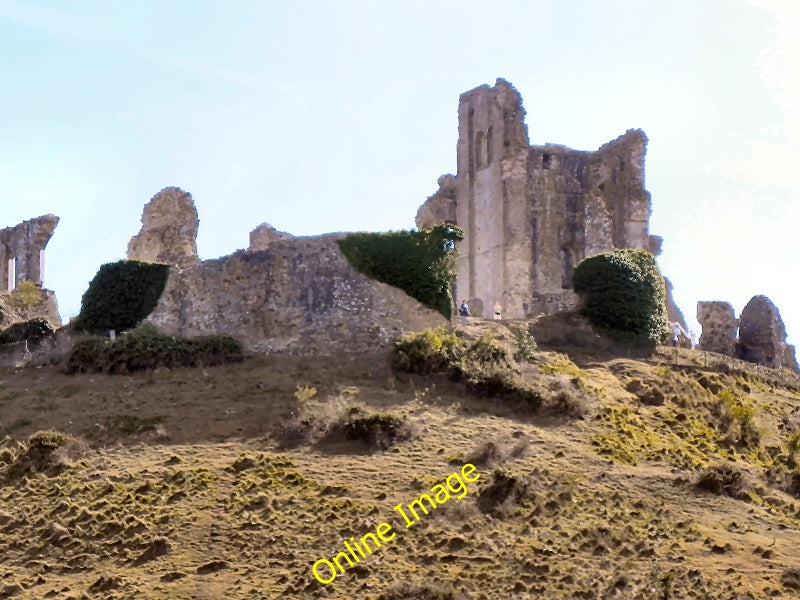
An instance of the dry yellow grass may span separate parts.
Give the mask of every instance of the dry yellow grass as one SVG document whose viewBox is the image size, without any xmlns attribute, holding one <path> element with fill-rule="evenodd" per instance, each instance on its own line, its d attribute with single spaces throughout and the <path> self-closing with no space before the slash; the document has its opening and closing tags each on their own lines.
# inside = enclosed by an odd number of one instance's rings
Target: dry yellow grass
<svg viewBox="0 0 800 600">
<path fill-rule="evenodd" d="M 712 372 L 701 364 L 672 367 L 667 361 L 595 360 L 585 356 L 576 364 L 563 355 L 540 353 L 539 364 L 526 368 L 526 377 L 555 372 L 579 381 L 590 397 L 589 413 L 583 420 L 527 418 L 491 398 L 472 398 L 463 387 L 443 379 L 392 375 L 382 357 L 260 357 L 240 365 L 117 376 L 68 376 L 43 368 L 0 377 L 0 436 L 10 435 L 0 447 L 0 598 L 239 599 L 274 598 L 498 598 L 795 598 L 790 569 L 799 569 L 800 502 L 784 490 L 786 442 L 800 427 L 800 399 L 797 392 L 756 377 Z M 287 444 L 272 434 L 299 407 L 330 419 L 352 404 L 405 417 L 414 437 L 381 450 L 336 438 L 319 437 L 300 445 Z M 89 441 L 90 451 L 59 470 L 14 477 L 4 475 L 32 431 L 52 428 Z M 697 382 L 704 375 L 752 402 L 762 434 L 758 448 L 733 446 L 715 415 L 719 395 Z M 397 537 L 325 586 L 314 580 L 311 565 L 344 549 L 342 541 L 372 531 L 380 522 L 390 522 Z M 465 498 L 448 500 L 407 530 L 394 507 L 419 497 L 471 459 L 480 475 Z M 693 487 L 700 470 L 721 461 L 737 466 L 747 478 L 748 494 L 744 500 L 710 494 Z M 641 404 L 626 388 L 633 378 L 660 389 L 666 398 L 662 405 Z M 298 400 L 297 389 L 317 390 Z"/>
</svg>

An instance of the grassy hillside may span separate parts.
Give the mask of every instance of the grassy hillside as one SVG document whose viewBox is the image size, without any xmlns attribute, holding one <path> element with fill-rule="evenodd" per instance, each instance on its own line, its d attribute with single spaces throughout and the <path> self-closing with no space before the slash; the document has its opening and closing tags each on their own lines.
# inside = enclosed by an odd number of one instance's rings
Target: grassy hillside
<svg viewBox="0 0 800 600">
<path fill-rule="evenodd" d="M 592 355 L 583 350 L 570 356 L 537 350 L 522 372 L 527 379 L 568 391 L 569 402 L 582 405 L 585 416 L 533 415 L 491 396 L 477 397 L 466 384 L 438 376 L 394 375 L 384 357 L 256 357 L 237 365 L 159 371 L 128 376 L 66 375 L 45 368 L 2 375 L 0 379 L 0 524 L 0 598 L 142 598 L 146 599 L 371 598 L 386 600 L 468 598 L 792 598 L 800 594 L 800 477 L 792 473 L 800 451 L 800 394 L 791 376 L 725 363 L 700 353 L 668 350 L 648 361 Z M 351 567 L 326 586 L 315 579 L 311 567 L 318 559 L 329 559 L 385 522 L 395 535 Z M 450 497 L 432 508 L 409 528 L 397 510 L 449 480 Z M 453 475 L 467 463 L 476 467 L 464 494 Z M 55 429 L 76 439 L 45 437 L 21 445 L 36 430 Z M 495 335 L 513 346 L 514 334 L 500 328 Z"/>
</svg>

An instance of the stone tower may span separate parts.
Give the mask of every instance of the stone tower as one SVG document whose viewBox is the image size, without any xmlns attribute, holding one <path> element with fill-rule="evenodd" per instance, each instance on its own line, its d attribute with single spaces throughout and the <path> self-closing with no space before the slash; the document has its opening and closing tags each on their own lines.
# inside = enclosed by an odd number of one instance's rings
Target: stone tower
<svg viewBox="0 0 800 600">
<path fill-rule="evenodd" d="M 508 306 L 510 298 L 524 298 L 529 277 L 528 261 L 530 254 L 526 249 L 531 240 L 522 228 L 509 227 L 510 222 L 519 222 L 525 218 L 524 202 L 517 201 L 525 195 L 526 179 L 525 163 L 529 146 L 520 94 L 509 84 L 500 79 L 493 89 L 485 85 L 461 95 L 459 105 L 459 136 L 457 150 L 457 171 L 455 187 L 458 200 L 455 211 L 456 221 L 464 230 L 465 236 L 458 260 L 457 298 L 470 298 L 474 314 L 480 314 L 479 302 L 488 308 L 496 298 Z"/>
<path fill-rule="evenodd" d="M 483 85 L 461 95 L 459 105 L 459 132 L 456 176 L 446 175 L 439 178 L 439 190 L 425 202 L 417 213 L 417 226 L 423 229 L 445 221 L 454 222 L 464 229 L 465 239 L 459 245 L 456 299 L 469 298 L 473 314 L 486 317 L 494 300 L 500 301 L 508 318 L 528 317 L 574 308 L 577 299 L 572 289 L 572 271 L 584 258 L 603 251 L 618 248 L 646 249 L 656 254 L 660 251 L 660 238 L 649 235 L 650 195 L 644 188 L 644 160 L 647 138 L 642 130 L 631 130 L 593 152 L 576 151 L 559 145 L 530 146 L 521 96 L 511 84 L 499 78 L 494 86 Z M 683 322 L 683 318 L 669 299 L 670 318 Z"/>
</svg>

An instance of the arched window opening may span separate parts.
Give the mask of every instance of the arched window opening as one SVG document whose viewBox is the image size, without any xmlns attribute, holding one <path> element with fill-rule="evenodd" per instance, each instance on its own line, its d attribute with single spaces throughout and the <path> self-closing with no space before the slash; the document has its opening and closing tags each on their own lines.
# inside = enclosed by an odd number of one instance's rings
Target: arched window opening
<svg viewBox="0 0 800 600">
<path fill-rule="evenodd" d="M 7 274 L 8 290 L 9 292 L 13 291 L 16 287 L 16 257 L 12 254 L 7 254 L 8 259 L 7 266 Z"/>
<path fill-rule="evenodd" d="M 475 161 L 476 169 L 479 169 L 483 167 L 485 163 L 485 137 L 483 132 L 479 131 L 476 136 L 475 145 Z"/>
</svg>

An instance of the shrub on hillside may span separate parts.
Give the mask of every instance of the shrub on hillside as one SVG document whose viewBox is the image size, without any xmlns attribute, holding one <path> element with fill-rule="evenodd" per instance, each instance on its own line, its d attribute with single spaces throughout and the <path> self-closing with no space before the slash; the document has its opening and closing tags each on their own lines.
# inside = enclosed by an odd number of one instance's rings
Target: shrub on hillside
<svg viewBox="0 0 800 600">
<path fill-rule="evenodd" d="M 102 265 L 82 297 L 81 311 L 73 323 L 75 329 L 95 334 L 103 334 L 110 330 L 120 332 L 133 328 L 149 315 L 156 306 L 165 286 L 169 271 L 169 265 L 148 263 L 130 260 L 123 260 Z"/>
<path fill-rule="evenodd" d="M 37 341 L 45 337 L 54 333 L 54 329 L 46 319 L 42 318 L 36 318 L 27 321 L 16 323 L 7 328 L 0 333 L 0 344 L 6 344 L 19 342 L 24 340 Z"/>
<path fill-rule="evenodd" d="M 454 362 L 455 367 L 467 377 L 474 371 L 485 372 L 504 371 L 513 370 L 514 364 L 508 348 L 490 334 L 485 333 L 477 339 L 466 346 L 463 352 L 459 352 Z"/>
<path fill-rule="evenodd" d="M 23 309 L 29 309 L 41 303 L 44 297 L 44 293 L 40 286 L 37 286 L 34 282 L 26 280 L 19 283 L 10 296 L 8 302 L 12 307 Z"/>
<path fill-rule="evenodd" d="M 666 308 L 666 289 L 664 280 L 651 253 L 643 250 L 622 249 L 598 254 L 583 260 L 575 269 L 573 279 L 574 290 L 582 296 L 581 312 L 597 329 L 622 342 L 639 346 L 653 346 L 664 341 L 668 333 L 668 318 Z"/>
<path fill-rule="evenodd" d="M 10 478 L 23 476 L 29 473 L 40 472 L 51 474 L 57 473 L 81 456 L 89 449 L 86 443 L 68 434 L 52 430 L 31 433 L 23 452 L 19 453 L 12 464 L 7 469 L 6 476 Z"/>
<path fill-rule="evenodd" d="M 790 493 L 797 497 L 800 497 L 800 467 L 796 467 L 789 475 L 788 488 L 789 493 Z"/>
<path fill-rule="evenodd" d="M 784 587 L 788 589 L 800 591 L 800 568 L 795 567 L 791 567 L 784 570 L 781 575 L 781 582 Z"/>
<path fill-rule="evenodd" d="M 354 406 L 342 396 L 321 402 L 304 402 L 273 428 L 273 437 L 284 446 L 293 447 L 303 444 L 309 444 L 347 440 L 363 442 L 371 447 L 383 450 L 396 443 L 411 438 L 411 432 L 404 417 L 397 416 L 391 413 L 371 413 L 360 407 Z"/>
<path fill-rule="evenodd" d="M 736 446 L 747 448 L 757 448 L 761 440 L 761 433 L 755 419 L 756 413 L 755 409 L 751 403 L 737 395 L 734 391 L 726 389 L 719 392 L 717 404 L 712 409 L 717 420 L 720 431 L 725 434 L 728 442 Z"/>
<path fill-rule="evenodd" d="M 428 328 L 418 332 L 406 334 L 396 341 L 390 357 L 390 361 L 393 368 L 400 371 L 412 373 L 426 373 L 441 372 L 449 370 L 451 364 L 457 357 L 463 345 L 462 340 L 452 333 L 448 334 L 443 326 L 436 328 Z"/>
<path fill-rule="evenodd" d="M 800 429 L 787 438 L 786 446 L 788 453 L 788 460 L 789 466 L 794 467 L 798 465 L 798 458 L 800 458 Z"/>
<path fill-rule="evenodd" d="M 569 380 L 556 381 L 557 377 L 545 376 L 532 380 L 525 379 L 514 363 L 511 350 L 499 340 L 488 333 L 469 343 L 453 334 L 446 334 L 444 328 L 426 330 L 405 335 L 396 342 L 390 357 L 391 366 L 397 371 L 416 373 L 435 373 L 446 374 L 456 380 L 463 381 L 473 392 L 483 396 L 498 397 L 516 404 L 527 412 L 535 413 L 544 405 L 548 414 L 581 417 L 586 411 L 586 394 L 579 386 L 575 387 Z"/>
<path fill-rule="evenodd" d="M 343 427 L 345 439 L 362 441 L 371 446 L 384 449 L 399 441 L 409 438 L 411 433 L 406 425 L 405 419 L 389 413 L 368 413 L 354 406 L 349 412 L 349 416 Z"/>
<path fill-rule="evenodd" d="M 351 233 L 337 241 L 342 252 L 352 266 L 364 275 L 404 290 L 409 295 L 448 318 L 452 316 L 453 302 L 451 287 L 455 277 L 455 243 L 463 239 L 463 230 L 451 225 L 439 225 L 431 229 L 419 231 L 403 231 L 379 233 Z"/>
<path fill-rule="evenodd" d="M 720 464 L 705 469 L 700 475 L 696 484 L 698 488 L 705 490 L 718 495 L 726 495 L 738 499 L 746 498 L 747 484 L 743 473 L 734 466 L 726 464 Z"/>
<path fill-rule="evenodd" d="M 488 484 L 480 492 L 477 499 L 477 506 L 481 512 L 499 515 L 505 514 L 515 506 L 523 505 L 535 497 L 529 480 L 516 475 L 503 469 L 495 469 Z"/>
<path fill-rule="evenodd" d="M 353 407 L 344 397 L 340 396 L 320 403 L 311 399 L 301 402 L 297 402 L 290 413 L 283 419 L 277 422 L 272 430 L 272 437 L 282 445 L 288 447 L 294 447 L 299 445 L 315 443 L 341 432 L 343 425 L 347 420 Z"/>
<path fill-rule="evenodd" d="M 67 360 L 67 372 L 72 374 L 86 372 L 123 373 L 160 367 L 208 366 L 232 362 L 239 362 L 243 359 L 242 346 L 236 339 L 226 335 L 214 335 L 189 338 L 164 334 L 150 324 L 142 324 L 134 330 L 118 338 L 113 342 L 100 338 L 90 338 L 76 342 Z"/>
<path fill-rule="evenodd" d="M 4 467 L 13 462 L 16 457 L 20 452 L 21 444 L 6 434 L 0 441 L 0 468 Z"/>
<path fill-rule="evenodd" d="M 520 327 L 516 332 L 516 350 L 515 359 L 522 362 L 526 362 L 531 361 L 534 357 L 537 349 L 537 345 L 535 340 L 526 327 Z"/>
<path fill-rule="evenodd" d="M 498 397 L 516 404 L 527 412 L 536 413 L 542 405 L 544 398 L 542 391 L 531 385 L 519 374 L 513 371 L 490 371 L 478 377 L 474 375 L 466 380 L 471 390 L 481 396 Z"/>
<path fill-rule="evenodd" d="M 580 419 L 588 413 L 588 397 L 585 389 L 581 386 L 579 381 L 571 380 L 563 376 L 554 378 L 549 386 L 549 393 L 543 395 L 541 406 L 541 412 L 545 414 L 562 415 Z"/>
</svg>

